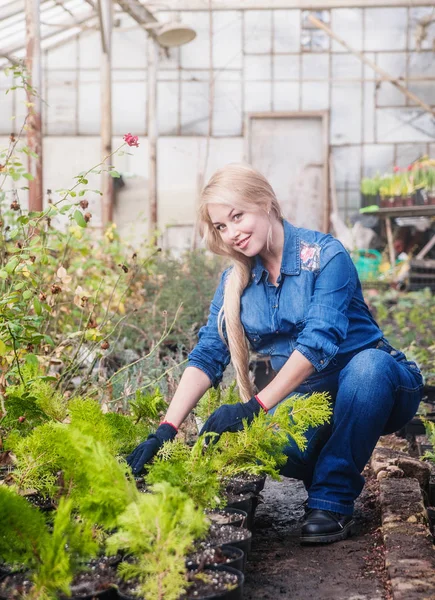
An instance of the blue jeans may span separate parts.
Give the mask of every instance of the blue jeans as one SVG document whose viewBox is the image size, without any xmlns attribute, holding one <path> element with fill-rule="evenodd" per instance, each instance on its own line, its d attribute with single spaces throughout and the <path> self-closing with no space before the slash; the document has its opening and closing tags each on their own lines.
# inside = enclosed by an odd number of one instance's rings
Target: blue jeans
<svg viewBox="0 0 435 600">
<path fill-rule="evenodd" d="M 364 485 L 364 479 L 361 474 L 372 453 L 380 436 L 395 432 L 405 425 L 415 414 L 422 396 L 423 378 L 416 364 L 407 360 L 403 352 L 393 349 L 384 338 L 375 347 L 366 349 L 347 357 L 327 374 L 316 373 L 293 393 L 296 394 L 310 394 L 317 391 L 329 392 L 333 402 L 333 416 L 331 424 L 307 430 L 307 448 L 301 452 L 291 438 L 285 450 L 289 460 L 281 470 L 281 475 L 303 480 L 308 493 L 308 508 L 326 509 L 350 516 L 353 512 L 353 506 Z"/>
</svg>

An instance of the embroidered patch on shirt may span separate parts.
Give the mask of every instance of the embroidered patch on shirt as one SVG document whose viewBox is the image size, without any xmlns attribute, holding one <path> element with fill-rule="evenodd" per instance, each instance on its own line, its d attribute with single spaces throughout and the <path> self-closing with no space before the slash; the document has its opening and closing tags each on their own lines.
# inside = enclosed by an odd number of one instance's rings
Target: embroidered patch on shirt
<svg viewBox="0 0 435 600">
<path fill-rule="evenodd" d="M 320 246 L 316 244 L 310 244 L 301 240 L 301 250 L 300 254 L 301 260 L 301 268 L 305 270 L 315 271 L 320 269 Z"/>
</svg>

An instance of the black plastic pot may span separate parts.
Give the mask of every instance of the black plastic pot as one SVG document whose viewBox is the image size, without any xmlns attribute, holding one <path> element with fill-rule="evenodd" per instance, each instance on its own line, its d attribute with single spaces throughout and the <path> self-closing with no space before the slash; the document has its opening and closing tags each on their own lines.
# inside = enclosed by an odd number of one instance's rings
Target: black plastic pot
<svg viewBox="0 0 435 600">
<path fill-rule="evenodd" d="M 221 549 L 225 556 L 230 558 L 229 562 L 225 562 L 224 564 L 213 564 L 209 566 L 220 566 L 231 567 L 239 570 L 240 571 L 244 572 L 246 561 L 244 552 L 241 548 L 229 545 L 222 545 Z M 186 565 L 189 570 L 195 570 L 199 567 L 197 563 L 191 563 Z M 209 564 L 205 567 L 208 568 Z"/>
<path fill-rule="evenodd" d="M 244 574 L 237 569 L 225 566 L 219 566 L 215 567 L 209 567 L 203 571 L 214 570 L 224 570 L 232 573 L 236 575 L 238 579 L 238 586 L 236 589 L 210 596 L 195 596 L 195 600 L 243 600 L 243 594 Z M 118 590 L 118 598 L 122 600 L 146 600 L 140 598 L 124 594 Z"/>
<path fill-rule="evenodd" d="M 428 502 L 429 506 L 434 507 L 435 507 L 435 477 L 434 475 L 430 475 L 429 483 L 428 498 Z"/>
<path fill-rule="evenodd" d="M 239 519 L 233 520 L 228 519 L 228 522 L 223 518 L 218 520 L 213 517 L 213 512 L 209 513 L 208 516 L 212 522 L 215 522 L 219 524 L 230 524 L 236 527 L 243 527 L 247 528 L 248 515 L 247 512 L 238 508 L 228 507 L 223 509 L 224 512 L 239 516 Z"/>
<path fill-rule="evenodd" d="M 251 530 L 253 529 L 255 512 L 258 504 L 258 496 L 257 496 L 251 492 L 250 493 L 242 495 L 238 497 L 233 497 L 227 505 L 228 508 L 242 510 L 247 513 L 246 527 Z"/>
<path fill-rule="evenodd" d="M 229 482 L 227 488 L 227 492 L 239 495 L 252 493 L 258 495 L 264 488 L 266 477 L 267 476 L 263 475 L 251 480 L 244 481 L 243 478 L 235 478 Z"/>
<path fill-rule="evenodd" d="M 432 535 L 434 535 L 435 519 L 435 507 L 431 506 L 427 506 L 426 509 L 429 522 L 430 532 L 431 530 Z"/>
<path fill-rule="evenodd" d="M 234 568 L 225 566 L 218 566 L 216 567 L 211 567 L 204 570 L 205 571 L 210 571 L 214 570 L 219 571 L 226 571 L 232 573 L 237 576 L 238 580 L 238 587 L 232 590 L 212 595 L 202 596 L 195 596 L 195 600 L 243 600 L 243 596 L 244 574 L 240 571 Z"/>
<path fill-rule="evenodd" d="M 427 384 L 424 386 L 423 395 L 423 402 L 433 403 L 435 406 L 435 385 L 431 385 Z"/>
<path fill-rule="evenodd" d="M 244 572 L 246 568 L 246 563 L 249 553 L 251 549 L 252 539 L 252 534 L 248 535 L 250 536 L 243 540 L 239 540 L 231 541 L 227 544 L 223 544 L 222 547 L 224 548 L 228 546 L 237 548 L 243 551 L 244 557 L 242 563 L 243 567 L 241 570 Z"/>
<path fill-rule="evenodd" d="M 84 596 L 80 596 L 72 595 L 69 600 L 118 600 L 119 596 L 118 595 L 118 591 L 116 587 L 112 587 L 102 591 L 92 593 Z"/>
</svg>

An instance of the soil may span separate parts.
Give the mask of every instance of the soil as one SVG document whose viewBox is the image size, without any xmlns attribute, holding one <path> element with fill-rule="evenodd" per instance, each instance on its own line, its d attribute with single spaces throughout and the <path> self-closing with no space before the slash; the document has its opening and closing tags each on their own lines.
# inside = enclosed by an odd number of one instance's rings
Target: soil
<svg viewBox="0 0 435 600">
<path fill-rule="evenodd" d="M 231 478 L 226 484 L 226 490 L 227 494 L 231 495 L 235 495 L 246 494 L 250 492 L 257 494 L 263 489 L 266 480 L 265 476 L 260 476 L 247 473 L 243 473 Z"/>
<path fill-rule="evenodd" d="M 200 543 L 200 547 L 203 548 L 219 546 L 223 544 L 227 544 L 231 545 L 232 542 L 236 542 L 248 539 L 251 535 L 250 531 L 244 528 L 236 527 L 229 525 L 218 526 L 213 523 L 210 527 L 209 533 L 206 539 Z"/>
<path fill-rule="evenodd" d="M 227 505 L 235 508 L 239 508 L 245 510 L 244 506 L 249 509 L 251 505 L 253 499 L 256 495 L 252 492 L 247 492 L 235 494 L 226 492 L 226 499 Z"/>
<path fill-rule="evenodd" d="M 220 525 L 232 524 L 236 526 L 243 526 L 244 521 L 247 517 L 246 513 L 244 514 L 236 512 L 231 512 L 224 509 L 211 511 L 206 513 L 211 522 Z"/>
<path fill-rule="evenodd" d="M 223 565 L 229 563 L 238 557 L 235 551 L 228 548 L 223 549 L 219 547 L 214 548 L 210 547 L 200 552 L 196 552 L 189 555 L 186 560 L 186 566 L 190 569 L 194 566 L 197 568 L 202 569 L 206 566 L 213 565 Z"/>
<path fill-rule="evenodd" d="M 380 527 L 380 518 L 378 482 L 367 472 L 365 488 L 356 504 L 355 513 L 356 535 L 346 540 L 326 545 L 300 546 L 299 536 L 306 495 L 303 483 L 289 478 L 279 482 L 268 479 L 262 494 L 265 501 L 257 509 L 252 547 L 247 564 L 244 589 L 244 600 L 262 600 L 280 598 L 295 600 L 319 599 L 326 600 L 392 600 L 384 564 L 384 549 Z"/>
<path fill-rule="evenodd" d="M 48 512 L 56 509 L 57 507 L 55 503 L 49 498 L 45 498 L 39 494 L 31 494 L 26 496 L 25 495 L 26 500 L 32 505 L 40 510 L 44 512 Z"/>
<path fill-rule="evenodd" d="M 71 587 L 72 595 L 76 598 L 85 597 L 93 593 L 102 591 L 108 589 L 114 585 L 116 577 L 115 567 L 120 561 L 120 557 L 111 557 L 103 556 L 89 562 L 87 569 L 77 574 L 72 583 Z"/>
<path fill-rule="evenodd" d="M 182 598 L 191 599 L 204 598 L 221 593 L 238 586 L 238 577 L 233 573 L 222 571 L 215 570 L 211 571 L 204 571 L 198 574 L 196 572 L 192 572 L 191 577 L 188 577 L 193 584 L 187 590 L 186 596 L 182 596 Z"/>
<path fill-rule="evenodd" d="M 6 576 L 2 570 L 2 575 L 0 579 L 0 600 L 7 599 L 7 600 L 20 599 L 30 591 L 32 584 L 29 573 L 21 572 L 13 572 L 7 575 Z"/>
</svg>

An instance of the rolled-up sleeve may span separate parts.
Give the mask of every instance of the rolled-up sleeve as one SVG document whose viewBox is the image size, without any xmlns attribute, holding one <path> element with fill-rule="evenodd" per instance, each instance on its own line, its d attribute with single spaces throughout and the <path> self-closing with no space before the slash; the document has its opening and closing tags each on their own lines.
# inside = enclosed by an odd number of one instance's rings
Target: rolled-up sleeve
<svg viewBox="0 0 435 600">
<path fill-rule="evenodd" d="M 325 262 L 317 276 L 312 297 L 305 320 L 305 326 L 298 337 L 295 349 L 302 353 L 313 365 L 318 372 L 327 367 L 337 353 L 341 342 L 346 338 L 349 324 L 347 313 L 349 305 L 354 293 L 357 281 L 356 272 L 348 252 L 335 240 L 332 248 L 326 249 L 323 257 Z"/>
<path fill-rule="evenodd" d="M 224 371 L 230 360 L 230 354 L 227 346 L 222 340 L 219 334 L 218 325 L 218 315 L 223 303 L 224 287 L 229 268 L 222 275 L 221 280 L 211 303 L 207 324 L 200 329 L 198 336 L 198 343 L 188 356 L 188 366 L 193 366 L 199 368 L 208 376 L 214 387 L 218 385 L 222 379 Z"/>
</svg>

